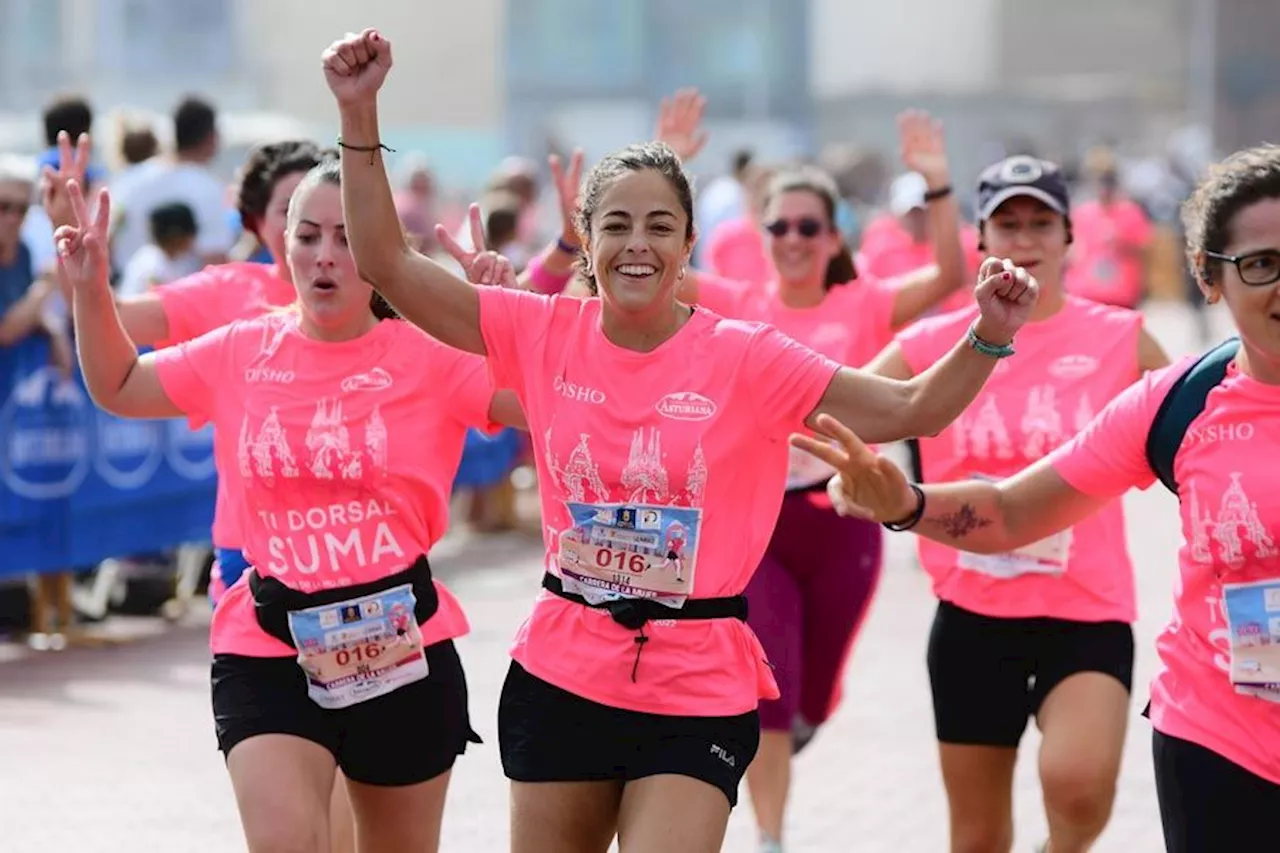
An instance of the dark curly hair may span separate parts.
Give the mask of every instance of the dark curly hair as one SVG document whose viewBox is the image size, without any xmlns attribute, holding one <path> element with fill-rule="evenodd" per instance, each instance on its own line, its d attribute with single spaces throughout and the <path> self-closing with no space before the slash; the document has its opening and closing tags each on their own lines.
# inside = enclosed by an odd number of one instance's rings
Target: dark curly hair
<svg viewBox="0 0 1280 853">
<path fill-rule="evenodd" d="M 273 192 L 280 180 L 292 174 L 309 172 L 323 160 L 336 157 L 336 152 L 319 148 L 315 143 L 305 140 L 286 140 L 257 146 L 249 155 L 237 174 L 237 207 L 243 226 L 262 241 L 260 228 Z"/>
<path fill-rule="evenodd" d="M 341 187 L 341 172 L 339 160 L 335 157 L 324 157 L 318 165 L 308 171 L 295 192 L 295 197 L 300 198 L 302 193 L 316 186 L 323 184 Z M 399 319 L 399 315 L 377 290 L 373 290 L 370 302 L 370 307 L 377 320 Z"/>
<path fill-rule="evenodd" d="M 666 179 L 675 193 L 686 216 L 685 240 L 693 239 L 693 188 L 677 154 L 663 142 L 647 142 L 629 146 L 604 158 L 591 169 L 585 180 L 576 220 L 576 224 L 583 246 L 590 246 L 591 222 L 605 193 L 613 182 L 626 174 L 648 170 L 656 171 Z M 598 294 L 597 282 L 585 251 L 578 258 L 579 272 L 592 293 Z"/>
<path fill-rule="evenodd" d="M 1182 217 L 1186 233 L 1187 258 L 1198 279 L 1206 285 L 1218 282 L 1222 262 L 1203 257 L 1205 250 L 1222 253 L 1231 242 L 1234 219 L 1242 210 L 1259 201 L 1280 198 L 1280 145 L 1265 144 L 1237 152 L 1211 168 L 1208 174 L 1182 208 Z"/>
<path fill-rule="evenodd" d="M 766 206 L 779 196 L 789 192 L 808 192 L 821 199 L 826 215 L 828 228 L 838 233 L 836 215 L 839 193 L 836 183 L 826 172 L 811 166 L 804 166 L 779 172 L 771 181 L 766 192 Z M 825 272 L 824 281 L 825 289 L 845 284 L 857 278 L 856 268 L 850 249 L 842 237 L 840 251 L 832 257 Z"/>
</svg>

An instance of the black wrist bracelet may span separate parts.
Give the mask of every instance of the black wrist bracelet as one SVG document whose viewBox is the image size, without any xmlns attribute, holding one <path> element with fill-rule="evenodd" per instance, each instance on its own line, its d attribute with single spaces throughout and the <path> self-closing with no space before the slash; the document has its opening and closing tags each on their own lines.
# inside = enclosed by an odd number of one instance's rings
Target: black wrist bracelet
<svg viewBox="0 0 1280 853">
<path fill-rule="evenodd" d="M 917 484 L 912 483 L 908 485 L 917 497 L 917 507 L 911 514 L 901 521 L 885 522 L 881 525 L 892 532 L 902 532 L 907 531 L 917 525 L 922 518 L 925 510 L 925 494 Z"/>
<path fill-rule="evenodd" d="M 378 151 L 384 151 L 395 154 L 395 150 L 379 142 L 371 146 L 357 146 L 345 144 L 340 136 L 336 141 L 337 147 L 345 151 L 346 150 L 365 153 L 369 153 L 369 161 L 370 165 L 374 165 L 376 155 Z"/>
<path fill-rule="evenodd" d="M 947 185 L 936 189 L 926 191 L 923 197 L 926 202 L 937 200 L 944 198 L 952 193 L 953 189 L 951 185 Z"/>
</svg>

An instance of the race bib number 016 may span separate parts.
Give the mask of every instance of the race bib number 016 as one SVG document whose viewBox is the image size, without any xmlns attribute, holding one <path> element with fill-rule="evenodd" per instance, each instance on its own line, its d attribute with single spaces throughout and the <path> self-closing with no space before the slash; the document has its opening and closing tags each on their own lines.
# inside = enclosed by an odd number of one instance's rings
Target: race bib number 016
<svg viewBox="0 0 1280 853">
<path fill-rule="evenodd" d="M 1226 615 L 1231 643 L 1230 679 L 1237 691 L 1280 702 L 1280 581 L 1271 580 L 1244 584 L 1227 584 L 1223 586 L 1223 611 Z"/>
<path fill-rule="evenodd" d="M 693 588 L 700 531 L 701 511 L 697 509 L 636 504 L 602 505 L 567 503 L 574 526 L 560 534 L 558 562 L 565 590 L 581 595 L 593 604 L 618 598 L 645 598 L 676 607 L 682 606 Z"/>
<path fill-rule="evenodd" d="M 420 630 L 415 617 L 416 598 L 411 585 L 406 584 L 382 592 L 337 603 L 289 613 L 289 626 L 298 654 L 298 663 L 307 675 L 309 697 L 318 705 L 327 709 L 344 708 L 387 694 L 405 685 L 427 678 L 428 670 Z"/>
</svg>

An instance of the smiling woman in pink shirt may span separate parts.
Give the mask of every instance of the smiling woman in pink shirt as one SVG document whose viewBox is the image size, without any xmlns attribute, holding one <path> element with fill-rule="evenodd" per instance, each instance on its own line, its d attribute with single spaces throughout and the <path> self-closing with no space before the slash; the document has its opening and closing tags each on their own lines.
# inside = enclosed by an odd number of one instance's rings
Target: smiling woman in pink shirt
<svg viewBox="0 0 1280 853">
<path fill-rule="evenodd" d="M 1012 843 L 1012 777 L 1018 746 L 1029 718 L 1034 718 L 1044 735 L 1039 764 L 1053 851 L 1084 851 L 1101 832 L 1109 816 L 1124 738 L 1133 660 L 1132 622 L 1136 619 L 1132 568 L 1126 552 L 1121 507 L 1117 502 L 1069 532 L 1018 552 L 993 557 L 973 555 L 921 539 L 919 560 L 932 577 L 939 604 L 929 644 L 929 669 L 942 771 L 950 805 L 952 850 L 1002 851 Z M 1133 311 L 1094 304 L 1066 294 L 1061 281 L 1072 230 L 1066 185 L 1054 163 L 1014 156 L 983 171 L 977 189 L 980 234 L 984 250 L 1029 269 L 1041 283 L 1042 297 L 1020 337 L 1017 358 L 1002 363 L 968 411 L 941 434 L 919 440 L 925 482 L 1009 475 L 1065 442 L 1143 372 L 1169 363 Z M 868 368 L 889 377 L 907 380 L 946 354 L 948 340 L 973 321 L 973 308 L 926 319 L 906 329 Z"/>
<path fill-rule="evenodd" d="M 212 623 L 212 701 L 219 747 L 224 753 L 250 850 L 331 850 L 326 818 L 336 769 L 342 770 L 355 816 L 357 849 L 371 851 L 436 850 L 450 769 L 475 736 L 469 723 L 465 675 L 452 641 L 469 630 L 458 602 L 432 577 L 427 554 L 446 529 L 449 493 L 468 426 L 523 421 L 510 393 L 496 395 L 482 359 L 445 347 L 399 319 L 357 274 L 345 237 L 337 161 L 329 160 L 307 173 L 289 206 L 287 256 L 297 300 L 294 306 L 231 324 L 182 344 L 140 357 L 121 326 L 106 279 L 106 194 L 91 226 L 76 185 L 70 187 L 80 226 L 56 232 L 64 277 L 73 287 L 77 338 L 86 384 L 97 405 L 120 416 L 138 418 L 188 417 L 193 426 L 213 422 L 219 469 L 250 571 L 219 600 Z"/>
<path fill-rule="evenodd" d="M 1132 488 L 1147 489 L 1159 477 L 1179 498 L 1182 538 L 1172 620 L 1157 640 L 1160 668 L 1152 684 L 1147 714 L 1152 722 L 1155 776 L 1168 852 L 1197 853 L 1252 849 L 1266 842 L 1258 820 L 1280 812 L 1280 681 L 1276 613 L 1280 613 L 1280 498 L 1275 461 L 1280 455 L 1280 147 L 1265 146 L 1236 153 L 1214 169 L 1184 207 L 1189 259 L 1208 302 L 1225 302 L 1241 337 L 1197 360 L 1193 357 L 1145 376 L 1110 402 L 1075 437 L 1017 473 L 997 482 L 972 480 L 917 488 L 871 456 L 854 436 L 845 434 L 843 453 L 799 441 L 843 470 L 830 490 L 842 510 L 894 521 L 941 545 L 975 555 L 1007 554 L 1104 521 L 1116 499 Z M 1091 740 L 1103 740 L 1095 706 L 1080 704 L 1069 712 L 1082 726 L 1095 717 Z M 966 678 L 973 661 L 956 661 L 954 678 Z M 1108 550 L 1113 560 L 1122 547 L 1114 541 Z"/>
<path fill-rule="evenodd" d="M 748 587 L 749 619 L 773 666 L 781 697 L 760 703 L 762 742 L 746 777 L 761 837 L 760 853 L 781 851 L 793 756 L 834 713 L 840 694 L 840 682 L 855 638 L 877 586 L 881 571 L 882 533 L 879 525 L 834 514 L 824 488 L 834 470 L 805 452 L 791 452 L 786 495 L 765 555 Z M 961 290 L 966 277 L 942 128 L 923 113 L 907 112 L 899 118 L 902 160 L 927 183 L 921 193 L 937 243 L 937 262 L 897 280 L 881 280 L 857 270 L 834 220 L 838 194 L 833 180 L 813 168 L 780 172 L 767 191 L 763 222 L 776 279 L 753 289 L 696 275 L 698 303 L 724 316 L 768 323 L 795 340 L 845 365 L 863 367 L 892 340 L 892 335 L 956 291 L 973 301 L 972 287 Z"/>
<path fill-rule="evenodd" d="M 838 364 L 764 325 L 724 318 L 676 300 L 694 242 L 690 183 L 672 149 L 657 142 L 631 147 L 602 159 L 585 180 L 578 219 L 585 275 L 599 297 L 574 299 L 470 285 L 407 246 L 399 229 L 381 154 L 376 97 L 392 64 L 390 44 L 374 30 L 338 40 L 323 55 L 324 74 L 340 108 L 343 186 L 351 246 L 360 270 L 404 317 L 448 345 L 485 357 L 498 386 L 514 388 L 528 416 L 538 467 L 546 557 L 543 590 L 517 636 L 499 710 L 500 751 L 511 787 L 512 845 L 518 853 L 604 852 L 616 834 L 623 852 L 719 851 L 741 777 L 758 747 L 758 700 L 778 696 L 765 655 L 746 623 L 744 590 L 764 551 L 787 482 L 788 434 L 828 412 L 876 442 L 941 429 L 972 399 L 1035 301 L 1037 286 L 1022 270 L 991 264 L 976 294 L 984 315 L 934 369 L 907 383 L 881 379 Z M 484 252 L 469 265 L 474 280 L 477 268 L 495 260 Z"/>
</svg>

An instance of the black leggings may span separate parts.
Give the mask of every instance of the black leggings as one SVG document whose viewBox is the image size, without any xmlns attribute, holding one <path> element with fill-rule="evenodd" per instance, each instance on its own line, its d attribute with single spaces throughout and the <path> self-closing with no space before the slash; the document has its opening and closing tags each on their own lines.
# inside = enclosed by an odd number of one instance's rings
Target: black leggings
<svg viewBox="0 0 1280 853">
<path fill-rule="evenodd" d="M 1153 731 L 1153 753 L 1156 784 L 1167 853 L 1222 853 L 1226 851 L 1258 849 L 1267 835 L 1267 823 L 1280 813 L 1280 786 L 1254 774 L 1214 752 L 1191 742 Z"/>
</svg>

